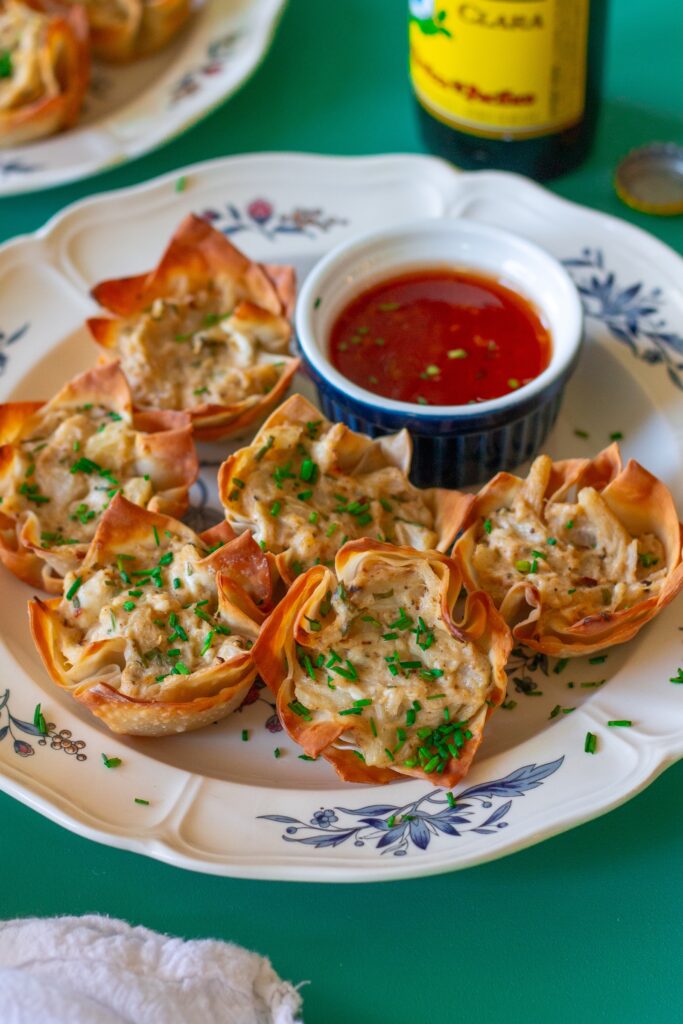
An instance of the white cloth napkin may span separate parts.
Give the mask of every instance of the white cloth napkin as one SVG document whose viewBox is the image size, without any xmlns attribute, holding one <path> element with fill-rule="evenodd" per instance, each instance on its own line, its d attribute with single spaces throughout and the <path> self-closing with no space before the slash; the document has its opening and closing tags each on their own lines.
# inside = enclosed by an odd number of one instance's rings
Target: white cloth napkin
<svg viewBox="0 0 683 1024">
<path fill-rule="evenodd" d="M 0 1021 L 7 1024 L 162 1024 L 297 1024 L 302 999 L 294 987 L 278 977 L 268 960 L 238 946 L 212 940 L 186 941 L 105 917 L 92 915 L 83 917 L 31 918 L 0 922 Z"/>
</svg>

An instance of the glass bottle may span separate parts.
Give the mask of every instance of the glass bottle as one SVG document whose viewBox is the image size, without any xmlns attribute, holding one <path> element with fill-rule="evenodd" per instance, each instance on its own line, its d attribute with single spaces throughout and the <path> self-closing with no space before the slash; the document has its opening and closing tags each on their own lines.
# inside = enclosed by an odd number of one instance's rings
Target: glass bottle
<svg viewBox="0 0 683 1024">
<path fill-rule="evenodd" d="M 542 180 L 553 178 L 578 166 L 587 155 L 594 135 L 600 98 L 608 0 L 409 0 L 410 71 L 423 137 L 428 149 L 465 169 L 495 168 L 514 171 Z"/>
</svg>

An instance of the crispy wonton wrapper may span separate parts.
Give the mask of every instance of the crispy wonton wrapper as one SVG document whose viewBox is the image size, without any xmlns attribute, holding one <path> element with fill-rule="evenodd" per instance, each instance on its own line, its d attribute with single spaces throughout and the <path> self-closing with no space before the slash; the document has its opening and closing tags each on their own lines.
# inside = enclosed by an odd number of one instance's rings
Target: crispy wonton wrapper
<svg viewBox="0 0 683 1024">
<path fill-rule="evenodd" d="M 87 18 L 82 4 L 67 5 L 56 0 L 6 0 L 0 11 L 0 48 L 6 47 L 10 73 L 0 80 L 0 148 L 21 145 L 52 134 L 74 124 L 78 118 L 90 77 L 90 65 Z M 16 47 L 9 44 L 14 39 L 20 40 Z"/>
<path fill-rule="evenodd" d="M 293 310 L 295 294 L 295 277 L 293 267 L 254 263 L 234 247 L 223 234 L 201 218 L 190 214 L 180 225 L 156 268 L 145 274 L 102 282 L 92 290 L 93 298 L 116 318 L 90 318 L 88 326 L 94 338 L 107 352 L 109 358 L 115 358 L 123 331 L 149 310 L 156 300 L 182 302 L 210 286 L 220 291 L 226 314 L 232 312 L 232 322 L 238 330 L 263 340 L 263 350 L 276 358 L 281 371 L 275 384 L 267 394 L 255 394 L 229 405 L 204 402 L 186 407 L 192 419 L 197 438 L 209 441 L 238 435 L 262 419 L 283 398 L 300 363 L 298 359 L 289 355 L 288 343 L 291 330 L 288 320 Z M 154 395 L 135 395 L 136 407 L 155 408 Z M 268 343 L 270 335 L 280 340 Z"/>
<path fill-rule="evenodd" d="M 364 539 L 347 543 L 338 553 L 334 572 L 322 566 L 313 567 L 300 577 L 264 624 L 252 653 L 260 674 L 276 697 L 279 715 L 289 734 L 311 758 L 325 757 L 345 781 L 380 784 L 408 774 L 439 785 L 453 786 L 465 776 L 480 744 L 486 719 L 504 698 L 507 682 L 505 666 L 512 643 L 511 634 L 487 594 L 469 594 L 461 622 L 453 619 L 462 581 L 456 564 L 438 551 L 423 552 Z M 398 638 L 388 640 L 380 635 L 394 615 L 399 617 Z M 394 598 L 400 609 L 392 606 L 392 585 L 405 595 Z M 414 614 L 421 608 L 432 620 Z M 425 738 L 425 724 L 434 731 Z M 438 658 L 445 671 L 432 664 Z M 459 683 L 458 666 L 464 669 Z"/>
<path fill-rule="evenodd" d="M 393 517 L 385 508 L 388 495 L 375 483 L 376 494 L 366 493 L 372 484 L 372 475 L 388 468 L 398 470 L 405 479 L 405 491 L 432 514 L 430 530 L 436 538 L 429 546 L 441 551 L 448 551 L 457 535 L 457 519 L 473 497 L 442 488 L 417 489 L 408 480 L 412 455 L 412 441 L 407 430 L 374 439 L 352 430 L 342 423 L 333 424 L 303 396 L 294 394 L 274 411 L 249 445 L 233 453 L 220 468 L 218 476 L 219 495 L 226 512 L 226 518 L 237 534 L 250 530 L 275 553 L 278 570 L 286 584 L 290 585 L 298 574 L 296 568 L 297 554 L 293 546 L 277 550 L 269 545 L 245 505 L 245 496 L 249 490 L 249 479 L 258 468 L 268 465 L 276 449 L 266 451 L 274 429 L 315 424 L 317 441 L 324 440 L 331 464 L 325 469 L 331 492 L 335 492 L 335 479 L 352 478 L 358 489 L 358 496 L 377 503 L 372 521 L 364 524 L 353 516 L 332 537 L 334 552 L 325 551 L 322 561 L 334 554 L 344 533 L 353 539 L 364 536 L 377 537 L 379 525 L 389 526 Z M 419 524 L 403 523 L 403 540 L 411 546 L 420 548 Z M 330 540 L 323 526 L 316 524 L 315 531 L 304 525 L 308 534 L 317 532 L 319 543 L 328 547 Z M 314 493 L 305 510 L 305 524 L 309 523 L 309 510 L 320 511 L 313 482 Z M 286 486 L 266 496 L 285 505 L 288 493 Z M 310 486 L 302 482 L 295 473 L 291 483 L 292 495 Z M 291 453 L 293 463 L 302 460 L 294 449 Z M 340 503 L 336 500 L 331 500 L 332 507 Z M 393 512 L 401 511 L 398 503 Z"/>
<path fill-rule="evenodd" d="M 134 433 L 133 452 L 134 477 L 149 477 L 153 494 L 145 504 L 150 510 L 181 517 L 188 509 L 189 489 L 198 476 L 199 468 L 189 417 L 185 413 L 169 411 L 132 412 L 130 389 L 117 363 L 110 363 L 85 372 L 68 383 L 48 402 L 17 402 L 0 405 L 0 492 L 4 497 L 0 509 L 0 559 L 8 569 L 26 583 L 53 593 L 61 593 L 63 575 L 76 569 L 87 553 L 92 535 L 79 543 L 55 544 L 45 540 L 42 520 L 47 505 L 37 502 L 24 508 L 12 509 L 11 497 L 43 474 L 41 459 L 54 458 L 55 450 L 46 445 L 44 438 L 30 450 L 21 445 L 37 431 L 42 437 L 41 424 L 52 413 L 64 409 L 64 418 L 84 407 L 103 405 L 117 418 L 125 420 Z M 72 464 L 85 452 L 60 443 L 64 457 Z M 127 478 L 122 477 L 119 459 L 109 457 L 109 469 L 119 473 L 118 483 L 125 486 Z M 70 525 L 65 507 L 63 528 L 68 535 Z M 47 507 L 53 512 L 58 497 L 53 494 Z"/>
<path fill-rule="evenodd" d="M 671 493 L 665 485 L 632 459 L 624 468 L 616 442 L 592 459 L 573 459 L 552 463 L 546 455 L 535 462 L 527 481 L 502 471 L 482 488 L 471 505 L 463 505 L 456 529 L 463 531 L 453 551 L 468 591 L 482 590 L 483 582 L 475 566 L 475 552 L 488 520 L 498 509 L 510 509 L 519 498 L 541 519 L 554 547 L 547 546 L 546 537 L 527 540 L 529 547 L 543 547 L 544 562 L 530 565 L 543 574 L 548 560 L 562 554 L 562 544 L 581 541 L 584 551 L 594 548 L 607 564 L 629 566 L 630 577 L 616 582 L 629 585 L 629 596 L 612 607 L 594 609 L 585 615 L 580 606 L 582 588 L 589 587 L 589 596 L 602 590 L 607 606 L 615 584 L 600 588 L 601 579 L 567 577 L 560 592 L 572 600 L 562 614 L 547 606 L 538 587 L 526 572 L 518 572 L 497 604 L 513 632 L 514 640 L 545 654 L 560 657 L 585 655 L 629 640 L 676 596 L 683 585 L 683 565 L 681 561 L 681 529 Z M 662 558 L 643 554 L 636 558 L 642 540 L 661 547 Z M 574 514 L 585 516 L 585 527 L 573 519 Z M 547 526 L 549 519 L 557 525 Z"/>
<path fill-rule="evenodd" d="M 272 583 L 270 562 L 249 536 L 234 539 L 224 523 L 199 535 L 175 519 L 146 511 L 117 496 L 101 521 L 79 575 L 65 596 L 29 602 L 29 619 L 34 640 L 51 678 L 115 732 L 133 735 L 160 736 L 193 730 L 224 718 L 241 704 L 257 674 L 250 648 L 271 605 Z M 131 661 L 140 659 L 135 633 L 117 625 L 116 635 L 89 640 L 78 619 L 83 615 L 97 626 L 99 614 L 108 623 L 111 603 L 129 592 L 124 582 L 88 592 L 88 583 L 108 565 L 123 565 L 132 573 L 132 566 L 147 562 L 163 566 L 162 586 L 146 584 L 153 593 L 153 613 L 167 620 L 169 631 L 183 616 L 180 594 L 188 595 L 191 585 L 185 578 L 182 589 L 176 589 L 171 580 L 179 569 L 162 561 L 174 543 L 196 545 L 202 555 L 194 564 L 192 576 L 203 575 L 211 585 L 194 589 L 191 600 L 197 604 L 195 624 L 188 626 L 215 651 L 219 640 L 235 644 L 231 658 L 214 655 L 209 663 L 205 662 L 180 674 L 167 667 L 162 679 L 153 661 L 138 684 L 125 692 L 121 677 Z M 188 650 L 183 659 L 200 660 L 191 647 L 194 634 L 185 639 L 177 634 L 163 642 Z M 217 598 L 217 607 L 206 619 L 198 613 L 212 607 L 207 601 Z M 119 604 L 113 621 L 124 618 Z M 210 554 L 204 555 L 205 545 L 216 547 Z M 224 629 L 225 636 L 218 635 L 217 625 Z"/>
<path fill-rule="evenodd" d="M 152 54 L 163 48 L 184 26 L 191 14 L 191 0 L 127 0 L 115 3 L 110 0 L 84 0 L 90 26 L 91 41 L 94 54 L 103 60 L 116 63 L 125 63 Z"/>
</svg>

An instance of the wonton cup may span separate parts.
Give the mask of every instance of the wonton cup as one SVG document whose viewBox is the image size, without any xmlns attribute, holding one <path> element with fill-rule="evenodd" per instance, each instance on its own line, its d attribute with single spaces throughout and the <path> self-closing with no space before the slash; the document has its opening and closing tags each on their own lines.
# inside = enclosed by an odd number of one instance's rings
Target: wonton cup
<svg viewBox="0 0 683 1024">
<path fill-rule="evenodd" d="M 228 457 L 218 473 L 219 494 L 227 519 L 237 534 L 251 529 L 256 539 L 275 555 L 278 569 L 287 586 L 317 559 L 329 565 L 346 538 L 371 536 L 421 549 L 448 550 L 457 534 L 456 518 L 473 498 L 441 488 L 417 489 L 408 480 L 413 446 L 407 430 L 374 440 L 341 424 L 328 421 L 317 408 L 299 394 L 292 396 L 271 414 L 251 443 Z M 316 468 L 310 478 L 305 464 L 313 461 Z M 359 511 L 344 511 L 340 496 L 346 498 L 346 507 Z"/>
<path fill-rule="evenodd" d="M 193 730 L 222 719 L 241 704 L 256 674 L 250 648 L 270 607 L 272 584 L 270 562 L 248 535 L 234 540 L 224 523 L 199 535 L 175 519 L 146 511 L 117 496 L 102 519 L 78 576 L 70 574 L 65 582 L 65 596 L 29 602 L 29 616 L 33 638 L 51 678 L 118 734 L 160 736 Z"/>
<path fill-rule="evenodd" d="M 116 318 L 92 318 L 87 322 L 94 339 L 106 350 L 109 358 L 118 358 L 130 382 L 136 407 L 185 409 L 191 416 L 197 438 L 210 441 L 239 434 L 260 420 L 284 397 L 300 361 L 289 355 L 290 322 L 295 292 L 294 268 L 254 263 L 236 249 L 225 236 L 204 220 L 191 214 L 182 222 L 156 268 L 147 274 L 99 283 L 92 291 L 93 298 Z M 218 395 L 222 388 L 233 387 L 235 400 L 223 401 L 201 398 L 213 388 Z M 209 374 L 211 359 L 223 359 Z"/>
<path fill-rule="evenodd" d="M 96 56 L 106 61 L 117 63 L 125 63 L 152 54 L 163 48 L 179 31 L 189 19 L 191 11 L 191 0 L 120 0 L 114 3 L 110 0 L 84 0 L 90 26 L 92 49 Z"/>
<path fill-rule="evenodd" d="M 76 123 L 90 78 L 87 17 L 81 4 L 71 6 L 54 0 L 6 0 L 0 11 L 0 48 L 6 56 L 8 74 L 0 79 L 0 148 L 21 145 L 52 134 Z"/>
<path fill-rule="evenodd" d="M 252 653 L 261 676 L 276 696 L 278 713 L 288 732 L 310 758 L 325 757 L 346 782 L 385 783 L 404 775 L 426 779 L 436 785 L 453 786 L 465 776 L 480 743 L 486 719 L 505 697 L 506 685 L 505 665 L 512 643 L 510 632 L 488 596 L 480 592 L 468 596 L 462 621 L 453 621 L 454 607 L 461 589 L 461 576 L 453 561 L 437 551 L 424 552 L 365 539 L 348 543 L 337 555 L 335 573 L 322 566 L 313 567 L 297 580 L 263 626 Z"/>
<path fill-rule="evenodd" d="M 553 463 L 548 456 L 540 456 L 534 463 L 526 480 L 501 472 L 482 489 L 469 507 L 463 507 L 458 526 L 463 532 L 453 551 L 468 590 L 487 590 L 512 630 L 515 641 L 546 654 L 561 657 L 585 655 L 629 640 L 676 596 L 683 585 L 681 557 L 681 529 L 670 490 L 633 459 L 624 469 L 616 442 L 592 459 L 574 459 Z M 509 527 L 512 520 L 520 527 L 519 532 Z"/>
<path fill-rule="evenodd" d="M 0 561 L 23 581 L 53 593 L 61 593 L 63 575 L 75 569 L 85 557 L 102 510 L 108 506 L 112 492 L 121 487 L 129 499 L 152 510 L 181 517 L 188 508 L 188 490 L 197 477 L 199 468 L 188 415 L 170 411 L 132 413 L 130 389 L 118 365 L 113 363 L 84 372 L 65 385 L 49 402 L 17 402 L 0 405 Z"/>
</svg>

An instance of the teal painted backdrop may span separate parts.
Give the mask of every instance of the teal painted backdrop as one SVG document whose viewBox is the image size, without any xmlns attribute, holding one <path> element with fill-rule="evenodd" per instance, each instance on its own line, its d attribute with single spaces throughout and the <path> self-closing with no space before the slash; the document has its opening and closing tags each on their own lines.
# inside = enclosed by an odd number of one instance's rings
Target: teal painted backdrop
<svg viewBox="0 0 683 1024">
<path fill-rule="evenodd" d="M 683 842 L 683 765 L 677 765 L 627 805 L 594 822 L 504 860 L 456 874 L 390 885 L 314 886 L 235 881 L 188 873 L 88 842 L 57 828 L 18 803 L 0 795 L 0 916 L 102 912 L 188 937 L 213 936 L 231 940 L 269 955 L 283 977 L 311 982 L 305 989 L 306 1024 L 421 1024 L 428 1021 L 521 1024 L 570 1024 L 576 1021 L 663 1024 L 683 1019 L 680 963 Z M 92 193 L 134 183 L 202 158 L 254 150 L 301 150 L 343 154 L 420 151 L 405 70 L 404 0 L 291 0 L 272 49 L 258 73 L 233 100 L 185 136 L 145 158 L 85 182 L 42 193 L 0 201 L 0 240 L 36 228 L 64 205 Z M 657 220 L 627 211 L 614 196 L 610 182 L 616 161 L 630 148 L 650 140 L 673 139 L 683 144 L 683 8 L 672 0 L 613 0 L 605 103 L 597 146 L 588 164 L 552 187 L 558 194 L 630 219 L 683 252 L 683 219 Z"/>
</svg>

